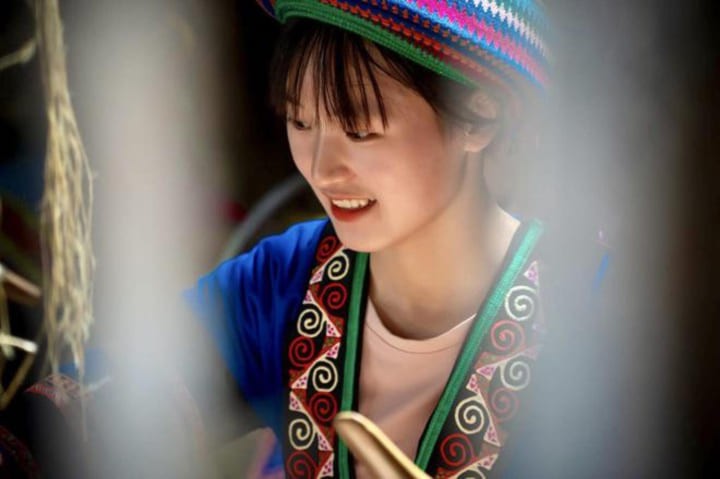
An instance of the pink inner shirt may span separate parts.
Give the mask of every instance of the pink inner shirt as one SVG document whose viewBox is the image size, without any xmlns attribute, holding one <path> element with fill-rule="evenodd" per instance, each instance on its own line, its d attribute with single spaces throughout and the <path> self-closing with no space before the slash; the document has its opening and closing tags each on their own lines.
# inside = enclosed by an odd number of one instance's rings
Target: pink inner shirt
<svg viewBox="0 0 720 479">
<path fill-rule="evenodd" d="M 441 335 L 425 340 L 412 340 L 399 337 L 390 332 L 379 318 L 372 302 L 368 299 L 363 335 L 359 390 L 359 411 L 378 425 L 409 458 L 414 459 L 416 454 L 420 437 L 448 379 L 465 337 L 472 324 L 474 315 Z M 356 462 L 356 474 L 358 479 L 372 478 L 371 474 L 363 465 Z"/>
</svg>

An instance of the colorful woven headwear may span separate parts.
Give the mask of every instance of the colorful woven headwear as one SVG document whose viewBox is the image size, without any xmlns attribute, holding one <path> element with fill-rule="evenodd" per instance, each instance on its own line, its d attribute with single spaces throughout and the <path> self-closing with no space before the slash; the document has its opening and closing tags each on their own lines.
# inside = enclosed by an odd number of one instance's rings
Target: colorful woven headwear
<svg viewBox="0 0 720 479">
<path fill-rule="evenodd" d="M 402 55 L 440 74 L 465 84 L 478 85 L 490 82 L 520 103 L 544 90 L 548 80 L 548 53 L 544 38 L 548 23 L 540 0 L 256 0 L 268 13 L 283 23 L 292 17 L 304 17 L 334 25 L 353 32 Z"/>
</svg>

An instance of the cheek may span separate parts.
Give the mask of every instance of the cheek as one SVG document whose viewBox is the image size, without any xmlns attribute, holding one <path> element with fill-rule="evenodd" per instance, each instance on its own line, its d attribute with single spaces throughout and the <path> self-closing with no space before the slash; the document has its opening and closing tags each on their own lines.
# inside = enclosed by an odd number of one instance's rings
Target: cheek
<svg viewBox="0 0 720 479">
<path fill-rule="evenodd" d="M 420 199 L 429 200 L 439 195 L 446 195 L 448 190 L 455 189 L 462 174 L 458 167 L 460 162 L 451 152 L 446 150 L 436 138 L 418 137 L 412 141 L 404 141 L 389 148 L 381 155 L 377 155 L 373 161 L 370 157 L 366 163 L 372 170 L 368 172 L 378 184 L 382 183 L 384 192 L 395 198 L 406 197 L 405 200 L 416 202 Z"/>
<path fill-rule="evenodd" d="M 296 167 L 303 176 L 308 179 L 310 174 L 312 162 L 312 146 L 308 140 L 304 135 L 288 130 L 287 135 L 291 156 Z"/>
</svg>

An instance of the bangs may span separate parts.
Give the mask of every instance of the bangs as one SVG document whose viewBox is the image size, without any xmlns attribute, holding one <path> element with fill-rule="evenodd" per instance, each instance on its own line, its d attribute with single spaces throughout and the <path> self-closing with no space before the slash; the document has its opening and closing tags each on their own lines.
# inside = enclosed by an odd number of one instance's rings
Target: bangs
<svg viewBox="0 0 720 479">
<path fill-rule="evenodd" d="M 289 21 L 277 46 L 271 69 L 270 103 L 280 117 L 297 117 L 304 77 L 308 72 L 313 80 L 311 94 L 315 101 L 315 114 L 319 113 L 321 105 L 328 117 L 337 119 L 345 130 L 354 131 L 369 125 L 372 106 L 376 107 L 385 128 L 387 124 L 387 112 L 376 76 L 378 69 L 407 86 L 408 74 L 396 60 L 391 52 L 383 51 L 357 35 L 332 26 L 303 19 L 294 19 Z"/>
<path fill-rule="evenodd" d="M 381 72 L 422 96 L 436 113 L 451 123 L 479 123 L 479 117 L 468 108 L 468 100 L 475 89 L 441 76 L 384 47 L 375 44 L 349 31 L 324 23 L 302 18 L 296 18 L 288 21 L 278 42 L 271 65 L 270 103 L 275 112 L 283 119 L 290 117 L 297 118 L 304 78 L 308 72 L 313 81 L 311 95 L 315 102 L 313 106 L 316 116 L 322 107 L 327 116 L 337 120 L 346 131 L 357 131 L 369 125 L 373 104 L 382 120 L 383 128 L 388 126 L 387 110 L 377 80 L 377 73 Z M 503 100 L 493 94 L 493 89 L 485 90 L 498 100 Z"/>
</svg>

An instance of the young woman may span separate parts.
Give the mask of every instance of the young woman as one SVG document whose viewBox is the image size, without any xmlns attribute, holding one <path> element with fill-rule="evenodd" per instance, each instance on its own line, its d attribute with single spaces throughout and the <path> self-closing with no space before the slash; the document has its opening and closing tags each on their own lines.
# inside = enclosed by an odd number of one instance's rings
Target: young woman
<svg viewBox="0 0 720 479">
<path fill-rule="evenodd" d="M 225 263 L 200 281 L 190 298 L 234 378 L 240 394 L 263 424 L 271 427 L 282 444 L 286 477 L 368 477 L 368 470 L 354 462 L 332 428 L 332 418 L 340 410 L 357 410 L 375 422 L 419 466 L 435 477 L 492 477 L 539 349 L 543 329 L 536 304 L 539 275 L 535 247 L 542 230 L 538 222 L 521 223 L 498 206 L 485 184 L 483 169 L 489 156 L 501 161 L 529 104 L 545 83 L 544 13 L 536 1 L 381 0 L 266 0 L 260 4 L 286 26 L 274 61 L 271 94 L 274 107 L 287 121 L 287 133 L 293 159 L 325 210 L 329 219 L 298 224 L 280 235 L 263 240 L 252 251 Z"/>
</svg>

